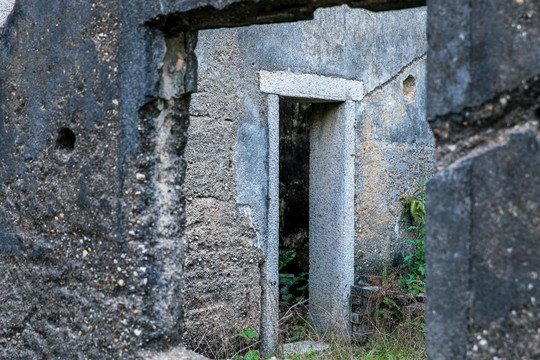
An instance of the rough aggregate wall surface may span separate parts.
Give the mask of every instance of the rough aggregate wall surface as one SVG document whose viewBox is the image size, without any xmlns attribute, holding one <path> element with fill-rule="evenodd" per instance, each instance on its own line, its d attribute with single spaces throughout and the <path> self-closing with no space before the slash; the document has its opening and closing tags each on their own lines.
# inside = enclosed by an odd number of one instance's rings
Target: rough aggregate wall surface
<svg viewBox="0 0 540 360">
<path fill-rule="evenodd" d="M 477 106 L 494 97 L 502 91 L 514 89 L 520 85 L 522 81 L 531 78 L 538 73 L 538 65 L 540 61 L 540 52 L 532 50 L 540 47 L 540 31 L 535 20 L 539 15 L 538 3 L 530 0 L 507 2 L 486 0 L 470 2 L 466 0 L 453 1 L 448 4 L 443 1 L 434 0 L 430 2 L 429 11 L 434 21 L 428 23 L 428 31 L 430 35 L 430 61 L 427 69 L 430 76 L 428 91 L 436 96 L 430 97 L 427 109 L 429 119 L 435 119 L 437 115 L 444 115 L 450 113 L 458 113 L 466 107 Z"/>
<path fill-rule="evenodd" d="M 92 358 L 96 359 L 135 358 L 141 348 L 157 348 L 180 342 L 182 301 L 179 295 L 182 266 L 182 200 L 179 192 L 183 171 L 181 155 L 188 121 L 181 108 L 187 108 L 180 97 L 174 104 L 165 106 L 167 116 L 161 116 L 165 101 L 151 101 L 147 107 L 143 106 L 149 99 L 158 97 L 159 63 L 164 57 L 164 39 L 151 30 L 132 23 L 116 2 L 55 1 L 48 3 L 20 0 L 16 4 L 9 22 L 2 30 L 0 58 L 2 65 L 0 91 L 1 104 L 0 143 L 0 252 L 2 271 L 0 357 L 12 359 L 41 358 Z M 176 190 L 164 200 L 160 196 L 172 189 Z M 156 130 L 155 119 L 166 125 Z M 164 160 L 155 165 L 156 154 Z M 175 216 L 173 224 L 163 224 Z M 168 199 L 173 205 L 163 206 Z"/>
<path fill-rule="evenodd" d="M 366 41 L 371 47 L 367 50 L 362 48 L 362 72 L 358 75 L 352 75 L 351 68 L 357 66 L 359 60 L 354 51 L 346 51 L 340 42 L 349 40 L 358 47 L 353 37 L 337 38 L 323 32 L 312 36 L 314 29 L 307 27 L 301 30 L 302 45 L 306 47 L 308 65 L 289 55 L 291 49 L 295 49 L 298 38 L 289 38 L 285 44 L 272 41 L 268 47 L 258 48 L 259 44 L 253 39 L 249 39 L 249 29 L 230 30 L 232 34 L 237 30 L 241 41 L 247 40 L 246 45 L 237 49 L 228 37 L 229 31 L 221 31 L 223 45 L 214 66 L 209 64 L 208 57 L 204 53 L 198 63 L 202 73 L 212 71 L 212 82 L 223 88 L 226 95 L 205 101 L 204 95 L 197 94 L 193 96 L 191 110 L 194 123 L 193 134 L 202 134 L 206 122 L 199 119 L 207 110 L 218 111 L 223 119 L 240 119 L 236 129 L 236 136 L 232 167 L 235 174 L 237 188 L 232 190 L 226 162 L 231 160 L 230 156 L 221 158 L 219 175 L 210 177 L 195 163 L 188 175 L 190 184 L 194 184 L 193 189 L 186 185 L 186 193 L 194 194 L 188 198 L 206 197 L 205 190 L 209 190 L 210 197 L 225 201 L 236 190 L 237 211 L 223 217 L 222 224 L 205 219 L 200 223 L 215 226 L 202 230 L 214 240 L 227 228 L 227 233 L 236 234 L 241 241 L 232 242 L 232 246 L 259 244 L 265 232 L 266 182 L 260 180 L 266 176 L 266 148 L 259 146 L 266 142 L 265 111 L 265 99 L 257 90 L 258 80 L 255 72 L 248 74 L 241 71 L 230 77 L 234 80 L 242 79 L 247 90 L 239 92 L 235 91 L 235 81 L 224 81 L 220 66 L 229 68 L 227 60 L 233 51 L 238 51 L 244 58 L 249 57 L 247 49 L 254 48 L 259 51 L 270 48 L 277 52 L 279 47 L 283 47 L 277 66 L 266 64 L 269 54 L 271 63 L 276 60 L 275 55 L 267 52 L 258 55 L 251 61 L 244 62 L 243 67 L 250 69 L 270 69 L 295 68 L 301 72 L 324 73 L 320 63 L 332 64 L 331 75 L 355 78 L 368 78 L 368 72 L 376 72 L 382 82 L 394 76 L 392 71 L 400 71 L 392 60 L 383 65 L 373 65 L 376 61 L 371 57 L 375 53 L 383 58 L 390 54 L 403 63 L 408 63 L 421 54 L 422 41 L 418 42 L 418 35 L 422 30 L 405 26 L 410 21 L 421 22 L 424 11 L 420 9 L 392 15 L 390 22 L 398 23 L 409 31 L 401 38 L 407 46 L 398 49 L 388 46 L 385 33 L 388 29 L 381 25 L 372 25 L 384 18 L 379 14 L 362 13 L 363 19 L 358 19 L 343 9 L 341 15 L 324 17 L 323 11 L 319 23 L 339 23 L 350 29 L 357 29 L 360 25 L 368 23 L 373 28 L 366 28 L 364 33 L 370 36 Z M 208 332 L 206 326 L 202 325 L 200 319 L 219 312 L 217 307 L 201 312 L 196 310 L 201 301 L 208 298 L 207 289 L 222 286 L 217 279 L 207 288 L 205 270 L 210 269 L 210 273 L 219 272 L 220 267 L 213 264 L 198 269 L 196 263 L 211 260 L 212 250 L 222 245 L 219 240 L 208 247 L 196 239 L 201 228 L 199 220 L 188 223 L 186 263 L 190 270 L 186 272 L 185 292 L 186 330 L 183 337 L 190 344 L 201 339 Z M 225 297 L 241 297 L 245 299 L 236 309 L 232 309 L 217 318 L 227 318 L 227 324 L 253 324 L 259 311 L 253 303 L 259 294 L 260 288 L 256 283 L 259 278 L 257 267 L 251 264 L 262 261 L 257 249 L 249 249 L 253 251 L 241 255 L 235 251 L 231 259 L 221 257 L 234 276 L 224 271 L 225 276 L 234 279 L 241 279 L 235 288 L 227 294 L 215 294 L 210 297 L 220 302 Z M 330 52 L 337 54 L 345 53 L 342 58 L 348 66 L 341 68 L 335 67 L 333 57 L 323 54 L 326 49 L 314 46 L 321 41 L 331 41 Z M 215 208 L 213 204 L 199 203 L 195 200 L 187 203 L 189 214 L 208 214 L 210 209 Z M 159 41 L 152 39 L 147 47 L 154 49 L 154 53 L 142 52 L 153 66 L 159 68 Z M 121 144 L 127 154 L 133 152 L 133 135 L 129 133 L 132 124 L 126 131 Z M 248 221 L 256 235 L 241 226 L 231 226 L 230 218 L 237 219 L 239 215 L 245 215 L 242 221 Z M 238 275 L 238 268 L 231 265 L 237 260 L 249 262 L 247 274 Z M 217 153 L 208 147 L 204 149 L 206 154 L 219 153 L 222 157 L 228 141 L 223 140 Z M 147 89 L 151 89 L 157 80 L 147 76 Z M 132 90 L 124 87 L 123 97 L 130 98 Z M 204 159 L 204 164 L 216 165 L 214 160 L 210 157 Z M 215 125 L 222 131 L 219 135 L 228 134 L 225 126 Z M 292 32 L 273 30 L 279 37 Z M 191 285 L 191 279 L 196 279 L 200 288 Z M 132 49 L 130 55 L 140 57 L 140 53 Z M 209 189 L 209 179 L 218 181 Z M 300 24 L 289 24 L 291 28 L 302 28 Z M 126 182 L 133 178 L 133 174 L 124 177 Z M 129 224 L 133 219 L 125 218 L 124 222 Z M 148 95 L 152 96 L 152 91 L 145 90 Z M 180 256 L 181 248 L 174 252 Z M 200 87 L 205 82 L 201 76 Z M 222 219 L 221 214 L 213 219 Z M 286 57 L 285 66 L 281 61 Z M 372 86 L 379 84 L 374 80 Z M 216 214 L 224 213 L 223 209 Z"/>
<path fill-rule="evenodd" d="M 538 175 L 539 143 L 537 125 L 501 136 L 504 140 L 485 151 L 456 163 L 452 167 L 437 174 L 429 184 L 428 206 L 434 211 L 428 214 L 427 223 L 439 225 L 428 229 L 428 290 L 432 294 L 428 302 L 429 357 L 436 359 L 454 358 L 459 359 L 491 359 L 495 358 L 530 359 L 538 358 L 540 339 L 537 331 L 540 318 L 538 314 L 539 280 L 537 261 L 540 251 L 537 236 L 540 224 Z M 455 293 L 462 294 L 464 301 L 455 301 Z M 435 204 L 444 202 L 447 206 L 436 209 Z M 438 327 L 439 323 L 445 323 L 445 328 Z"/>
<path fill-rule="evenodd" d="M 539 230 L 539 136 L 540 62 L 538 47 L 540 24 L 533 20 L 540 10 L 538 2 L 525 0 L 512 2 L 488 0 L 473 3 L 434 1 L 429 6 L 428 29 L 430 40 L 428 62 L 428 119 L 437 139 L 436 164 L 439 171 L 428 185 L 428 210 L 426 248 L 427 254 L 427 290 L 429 294 L 426 314 L 427 354 L 433 359 L 539 359 L 539 292 L 538 259 L 540 255 Z"/>
<path fill-rule="evenodd" d="M 241 165 L 247 174 L 264 171 L 264 153 L 257 154 L 245 149 L 255 158 L 240 162 L 234 157 L 238 137 L 242 138 L 242 127 L 237 124 L 244 122 L 248 137 L 250 132 L 259 131 L 259 138 L 255 139 L 264 142 L 265 135 L 261 126 L 253 123 L 237 98 L 236 84 L 246 76 L 230 65 L 229 58 L 238 58 L 237 47 L 232 45 L 227 34 L 215 30 L 213 39 L 224 46 L 210 58 L 200 59 L 198 93 L 192 95 L 190 114 L 189 140 L 186 148 L 187 170 L 185 185 L 187 200 L 186 212 L 188 221 L 186 226 L 185 311 L 185 345 L 214 356 L 232 356 L 218 351 L 230 351 L 235 333 L 247 327 L 258 330 L 260 319 L 260 284 L 259 265 L 262 260 L 254 228 L 260 231 L 263 224 L 251 222 L 249 216 L 253 209 L 243 201 L 236 184 L 236 170 Z M 266 190 L 265 186 L 252 190 L 263 197 Z M 252 88 L 256 88 L 255 78 L 252 83 Z"/>
<path fill-rule="evenodd" d="M 384 119 L 393 131 L 392 136 L 382 134 L 379 142 L 387 147 L 388 156 L 380 161 L 395 162 L 391 156 L 402 159 L 403 164 L 390 165 L 389 175 L 398 177 L 409 171 L 412 180 L 419 167 L 412 164 L 419 159 L 424 160 L 430 168 L 431 137 L 421 111 L 424 102 L 423 67 L 414 65 L 425 55 L 425 8 L 378 14 L 343 7 L 317 11 L 314 21 L 290 24 L 253 26 L 245 28 L 200 31 L 196 50 L 199 75 L 198 92 L 191 96 L 191 122 L 186 153 L 188 163 L 185 187 L 188 219 L 186 234 L 186 279 L 194 279 L 186 282 L 184 297 L 186 302 L 185 335 L 194 348 L 203 339 L 210 339 L 209 334 L 224 331 L 219 328 L 210 329 L 203 320 L 210 323 L 255 325 L 259 309 L 255 303 L 260 293 L 258 266 L 259 252 L 253 246 L 262 246 L 266 230 L 267 158 L 266 96 L 259 91 L 258 71 L 262 70 L 320 74 L 364 81 L 369 92 L 390 81 L 389 91 L 384 85 L 381 97 L 369 102 L 368 108 L 378 113 L 386 101 L 395 102 L 395 112 L 400 114 L 399 121 L 410 124 L 401 129 L 389 113 Z M 409 65 L 418 79 L 417 101 L 404 105 L 401 83 L 409 73 L 400 75 L 398 80 L 391 80 Z M 384 251 L 394 252 L 396 236 L 387 236 L 388 225 L 381 225 L 368 241 L 379 242 L 381 232 L 393 242 Z M 383 199 L 385 206 L 395 206 L 400 189 L 413 188 L 409 181 L 406 186 L 400 183 L 389 198 Z M 400 209 L 394 209 L 391 213 L 391 232 L 400 214 Z M 225 305 L 227 297 L 236 298 L 238 309 Z M 227 291 L 212 292 L 224 282 L 231 283 Z M 199 308 L 206 299 L 211 299 L 216 302 Z M 380 183 L 373 192 L 385 189 Z M 358 122 L 365 115 L 359 109 Z M 385 177 L 382 181 L 386 184 L 389 180 Z"/>
<path fill-rule="evenodd" d="M 139 25 L 141 12 L 129 12 L 132 2 L 115 3 L 103 1 L 92 4 L 58 1 L 47 4 L 22 0 L 17 3 L 12 20 L 2 33 L 2 122 L 1 133 L 2 221 L 3 307 L 2 358 L 58 357 L 63 358 L 103 358 L 136 357 L 137 348 L 178 341 L 182 302 L 177 290 L 182 268 L 182 257 L 178 232 L 160 224 L 162 209 L 176 214 L 180 231 L 182 201 L 177 189 L 184 177 L 181 156 L 187 120 L 182 114 L 182 99 L 172 104 L 158 98 L 159 69 L 166 49 L 162 33 Z M 160 196 L 172 189 L 178 203 L 167 208 Z M 172 181 L 160 177 L 169 163 Z M 155 167 L 156 154 L 165 157 L 165 162 Z M 170 130 L 173 136 L 163 135 L 163 128 Z M 177 117 L 177 126 L 170 122 Z"/>
<path fill-rule="evenodd" d="M 122 273 L 132 255 L 117 242 L 117 169 L 118 99 L 115 92 L 117 81 L 117 7 L 105 1 L 96 2 L 93 7 L 89 3 L 73 1 L 69 4 L 17 1 L 9 27 L 4 28 L 1 41 L 1 76 L 0 171 L 0 240 L 2 272 L 0 358 L 68 357 L 73 358 L 112 358 L 133 346 L 131 298 L 121 281 L 129 275 Z M 42 15 L 52 10 L 53 14 L 44 22 Z M 124 324 L 107 319 L 123 319 Z M 27 63 L 28 58 L 41 60 Z"/>
<path fill-rule="evenodd" d="M 355 252 L 355 274 L 380 273 L 383 261 L 387 266 L 400 266 L 411 248 L 404 240 L 415 236 L 407 230 L 410 225 L 408 219 L 400 219 L 403 208 L 398 197 L 414 193 L 419 185 L 433 174 L 433 158 L 434 146 L 433 137 L 425 117 L 425 55 L 405 67 L 395 78 L 374 91 L 366 95 L 361 104 L 357 105 L 356 142 Z M 415 86 L 411 89 L 404 88 L 404 80 L 414 78 Z"/>
<path fill-rule="evenodd" d="M 229 44 L 226 34 L 214 33 L 224 48 L 214 58 L 206 60 L 203 66 L 207 66 L 212 72 L 199 77 L 198 93 L 192 96 L 189 139 L 185 154 L 188 163 L 185 185 L 185 192 L 188 199 L 186 210 L 188 220 L 186 228 L 185 309 L 185 345 L 194 348 L 199 346 L 200 351 L 216 356 L 231 356 L 231 354 L 214 352 L 230 350 L 230 342 L 234 334 L 247 327 L 258 329 L 260 308 L 259 263 L 262 259 L 260 251 L 257 247 L 257 237 L 249 220 L 250 207 L 240 202 L 235 183 L 236 163 L 234 156 L 239 122 L 246 121 L 246 114 L 230 106 L 238 102 L 233 86 L 243 75 L 238 72 L 226 70 L 230 67 L 229 59 L 239 55 L 232 54 L 237 49 Z M 202 340 L 206 333 L 206 342 Z"/>
</svg>

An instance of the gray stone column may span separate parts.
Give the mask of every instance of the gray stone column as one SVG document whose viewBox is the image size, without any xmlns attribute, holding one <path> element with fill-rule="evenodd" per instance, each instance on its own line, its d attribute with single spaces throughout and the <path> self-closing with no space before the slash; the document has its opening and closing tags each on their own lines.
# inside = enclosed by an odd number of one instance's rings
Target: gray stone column
<svg viewBox="0 0 540 360">
<path fill-rule="evenodd" d="M 271 355 L 276 351 L 278 338 L 279 291 L 278 288 L 279 283 L 278 272 L 279 248 L 279 97 L 271 93 L 268 97 L 268 204 L 267 227 L 267 236 L 262 245 L 263 254 L 266 261 L 262 264 L 261 271 L 262 299 L 261 306 L 261 345 L 260 350 L 262 355 Z"/>
<path fill-rule="evenodd" d="M 437 141 L 436 160 L 439 172 L 427 185 L 427 332 L 427 350 L 430 359 L 534 359 L 540 355 L 540 259 L 540 132 L 539 128 L 540 70 L 540 3 L 533 0 L 505 0 L 457 1 L 433 0 L 428 5 L 428 118 Z"/>
<path fill-rule="evenodd" d="M 309 223 L 310 231 L 309 241 L 310 257 L 310 310 L 315 328 L 331 329 L 343 335 L 349 334 L 350 318 L 350 307 L 349 303 L 350 289 L 354 280 L 354 263 L 353 259 L 354 249 L 354 125 L 355 105 L 351 100 L 344 103 L 315 104 L 310 130 L 310 219 Z"/>
</svg>

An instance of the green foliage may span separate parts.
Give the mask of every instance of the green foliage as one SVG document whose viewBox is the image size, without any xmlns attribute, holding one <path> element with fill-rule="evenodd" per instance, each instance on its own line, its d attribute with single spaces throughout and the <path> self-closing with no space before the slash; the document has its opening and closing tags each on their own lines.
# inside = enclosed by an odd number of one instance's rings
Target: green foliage
<svg viewBox="0 0 540 360">
<path fill-rule="evenodd" d="M 427 357 L 425 351 L 425 331 L 423 327 L 423 316 L 412 320 L 403 319 L 395 329 L 391 330 L 386 330 L 377 329 L 365 347 L 358 349 L 354 358 L 356 360 L 425 360 Z"/>
<path fill-rule="evenodd" d="M 259 337 L 259 336 L 258 332 L 250 328 L 245 328 L 234 336 L 246 339 L 255 339 Z"/>
<path fill-rule="evenodd" d="M 281 301 L 289 303 L 293 302 L 293 303 L 297 302 L 301 300 L 302 296 L 298 295 L 308 290 L 308 284 L 307 273 L 302 273 L 298 276 L 288 273 L 279 273 L 280 293 Z"/>
<path fill-rule="evenodd" d="M 279 272 L 280 270 L 279 277 L 280 297 L 281 301 L 286 303 L 297 302 L 301 300 L 302 296 L 308 290 L 308 279 L 307 277 L 308 273 L 301 273 L 297 276 L 291 273 L 281 272 L 284 267 L 295 258 L 296 254 L 294 251 L 290 250 L 281 255 L 278 262 Z"/>
<path fill-rule="evenodd" d="M 246 328 L 241 331 L 235 335 L 237 337 L 248 340 L 256 339 L 259 337 L 259 333 L 256 331 L 250 328 Z M 250 350 L 242 356 L 238 355 L 233 356 L 233 359 L 238 360 L 259 360 L 259 351 L 257 350 Z M 246 348 L 242 349 L 246 351 Z"/>
<path fill-rule="evenodd" d="M 259 360 L 259 351 L 257 350 L 250 350 L 242 357 L 238 355 L 235 355 L 234 358 L 236 360 Z"/>
<path fill-rule="evenodd" d="M 295 251 L 291 250 L 289 250 L 280 255 L 278 262 L 278 270 L 280 271 L 289 263 L 296 257 L 296 255 Z"/>
<path fill-rule="evenodd" d="M 407 273 L 406 277 L 402 283 L 403 288 L 408 292 L 418 294 L 425 291 L 425 245 L 424 241 L 425 235 L 425 206 L 426 194 L 424 182 L 424 178 L 422 178 L 420 183 L 417 187 L 417 190 L 411 195 L 404 195 L 400 197 L 404 208 L 402 216 L 408 216 L 412 224 L 408 230 L 413 230 L 416 235 L 416 239 L 406 239 L 405 241 L 413 245 L 413 251 L 408 254 L 404 259 L 404 263 L 403 267 L 407 269 Z"/>
<path fill-rule="evenodd" d="M 399 305 L 392 299 L 388 297 L 384 297 L 381 307 L 377 311 L 376 315 L 378 320 L 388 319 L 388 318 L 397 320 L 398 322 L 404 318 L 404 314 Z"/>
<path fill-rule="evenodd" d="M 286 353 L 283 357 L 293 360 L 426 360 L 425 345 L 425 330 L 422 316 L 412 319 L 404 312 L 403 317 L 396 325 L 396 318 L 390 319 L 394 326 L 385 328 L 382 323 L 389 320 L 385 319 L 372 322 L 373 330 L 367 343 L 360 344 L 347 338 L 331 332 L 317 332 L 310 324 L 310 317 L 307 305 L 300 304 L 291 309 L 287 316 L 280 321 L 280 326 L 286 342 L 306 340 L 329 344 L 329 349 L 321 352 L 309 351 L 305 353 Z M 390 270 L 386 271 L 383 266 L 383 274 L 386 280 L 378 285 L 383 290 L 377 295 L 381 295 L 380 304 L 371 314 L 376 321 L 376 311 L 384 307 L 389 310 L 386 314 L 392 316 L 391 311 L 396 310 L 397 303 L 384 299 L 400 293 L 395 275 Z"/>
<path fill-rule="evenodd" d="M 408 322 L 399 324 L 400 327 L 410 327 L 411 329 L 415 328 L 420 331 L 423 337 L 425 338 L 425 333 L 426 329 L 425 324 L 425 317 L 426 316 L 422 315 L 409 320 Z"/>
<path fill-rule="evenodd" d="M 378 291 L 372 294 L 369 299 L 365 314 L 370 318 L 372 317 L 376 324 L 380 329 L 387 329 L 391 328 L 402 321 L 405 317 L 405 315 L 400 307 L 393 298 L 396 293 L 396 288 L 398 287 L 395 274 L 389 274 L 386 266 L 383 262 L 382 279 Z"/>
</svg>

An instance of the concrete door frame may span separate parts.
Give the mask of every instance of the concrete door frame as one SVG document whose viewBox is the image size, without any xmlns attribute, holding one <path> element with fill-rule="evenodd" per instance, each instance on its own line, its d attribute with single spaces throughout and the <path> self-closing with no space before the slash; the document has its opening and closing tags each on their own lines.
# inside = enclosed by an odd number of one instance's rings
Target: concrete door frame
<svg viewBox="0 0 540 360">
<path fill-rule="evenodd" d="M 279 254 L 279 106 L 280 98 L 290 101 L 316 103 L 315 115 L 310 125 L 310 304 L 311 316 L 316 327 L 333 330 L 340 334 L 348 335 L 350 330 L 350 290 L 354 280 L 354 202 L 355 104 L 363 99 L 363 82 L 310 74 L 295 74 L 281 71 L 277 72 L 260 71 L 260 90 L 268 95 L 268 204 L 266 236 L 261 245 L 266 260 L 261 269 L 262 298 L 261 333 L 261 350 L 268 355 L 276 349 L 278 336 L 279 290 L 278 266 Z"/>
</svg>

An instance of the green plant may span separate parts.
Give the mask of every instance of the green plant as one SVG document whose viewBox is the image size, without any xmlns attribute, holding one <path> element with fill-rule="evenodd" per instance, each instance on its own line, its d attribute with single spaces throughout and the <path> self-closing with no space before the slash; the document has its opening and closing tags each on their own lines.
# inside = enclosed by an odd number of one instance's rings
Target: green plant
<svg viewBox="0 0 540 360">
<path fill-rule="evenodd" d="M 374 278 L 371 282 L 373 287 L 369 290 L 367 300 L 363 309 L 363 323 L 370 328 L 376 328 L 382 331 L 388 331 L 393 329 L 407 317 L 399 304 L 398 299 L 402 294 L 398 280 L 396 280 L 397 273 L 395 269 L 390 268 L 390 273 L 384 263 L 382 265 L 382 276 L 379 278 Z"/>
<path fill-rule="evenodd" d="M 250 328 L 245 328 L 234 336 L 246 339 L 255 339 L 259 337 L 259 336 L 258 332 Z"/>
<path fill-rule="evenodd" d="M 404 320 L 399 326 L 391 330 L 373 329 L 376 335 L 372 336 L 366 344 L 362 345 L 333 336 L 329 333 L 320 333 L 313 331 L 307 335 L 307 339 L 317 342 L 329 344 L 329 348 L 325 351 L 320 352 L 308 351 L 304 353 L 287 353 L 285 358 L 293 360 L 424 360 L 426 359 L 424 334 L 419 326 L 413 326 Z"/>
<path fill-rule="evenodd" d="M 281 272 L 284 267 L 295 258 L 296 254 L 292 249 L 283 253 L 280 257 L 278 262 L 279 274 L 280 298 L 282 302 L 290 303 L 291 302 L 297 302 L 301 300 L 302 296 L 308 289 L 308 279 L 307 277 L 308 273 L 301 273 L 297 276 L 291 273 Z"/>
<path fill-rule="evenodd" d="M 393 298 L 397 292 L 398 284 L 395 273 L 388 274 L 388 270 L 385 264 L 383 262 L 382 267 L 381 281 L 378 285 L 378 290 L 371 295 L 368 301 L 368 306 L 366 309 L 366 313 L 369 318 L 373 317 L 374 322 L 380 329 L 388 329 L 392 328 L 397 324 L 404 319 L 405 315 L 400 307 Z"/>
<path fill-rule="evenodd" d="M 310 318 L 308 304 L 308 300 L 303 300 L 290 306 L 288 304 L 285 308 L 281 302 L 282 317 L 279 320 L 280 332 L 283 342 L 286 343 L 299 341 L 308 338 L 313 330 L 310 324 Z"/>
<path fill-rule="evenodd" d="M 384 297 L 382 302 L 382 306 L 378 309 L 376 315 L 378 320 L 389 319 L 394 319 L 398 321 L 402 320 L 404 318 L 404 314 L 399 305 L 392 299 L 388 297 Z"/>
<path fill-rule="evenodd" d="M 407 269 L 406 278 L 402 282 L 402 286 L 407 292 L 411 292 L 416 295 L 425 291 L 425 245 L 424 241 L 425 235 L 425 209 L 426 193 L 425 189 L 424 178 L 422 178 L 420 183 L 417 187 L 417 190 L 411 195 L 404 195 L 399 198 L 403 204 L 403 211 L 402 216 L 408 216 L 411 223 L 409 230 L 413 230 L 416 236 L 416 239 L 405 239 L 406 242 L 413 245 L 413 250 L 404 259 L 404 263 L 402 267 Z"/>
<path fill-rule="evenodd" d="M 279 272 L 296 257 L 296 255 L 295 251 L 291 250 L 288 250 L 280 255 L 279 258 L 278 262 L 278 266 Z"/>
<path fill-rule="evenodd" d="M 259 360 L 259 351 L 257 350 L 250 350 L 242 357 L 238 356 L 240 355 L 235 355 L 234 358 L 236 360 Z"/>
<path fill-rule="evenodd" d="M 259 333 L 256 331 L 250 328 L 246 328 L 241 331 L 234 336 L 242 339 L 251 340 L 256 339 L 259 337 Z M 232 359 L 239 360 L 259 360 L 259 351 L 257 350 L 250 350 L 242 356 L 238 355 L 234 355 Z M 254 346 L 252 345 L 247 348 Z M 247 349 L 242 349 L 245 350 Z"/>
</svg>

